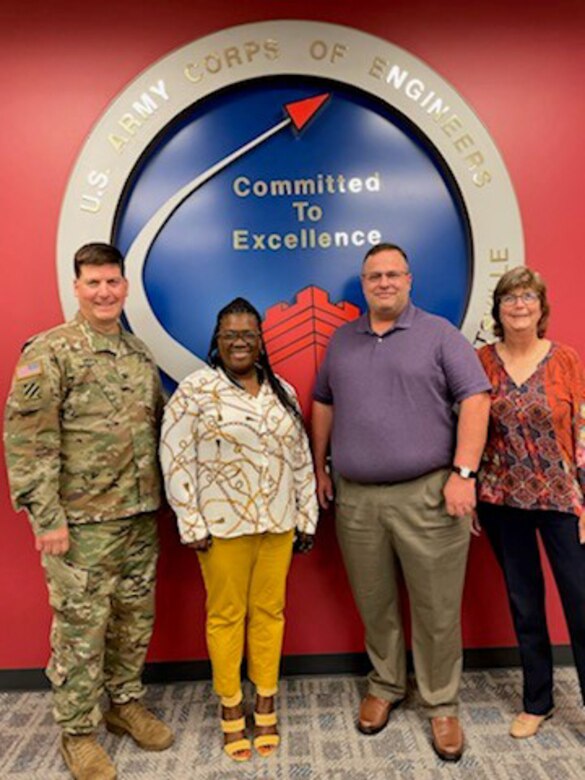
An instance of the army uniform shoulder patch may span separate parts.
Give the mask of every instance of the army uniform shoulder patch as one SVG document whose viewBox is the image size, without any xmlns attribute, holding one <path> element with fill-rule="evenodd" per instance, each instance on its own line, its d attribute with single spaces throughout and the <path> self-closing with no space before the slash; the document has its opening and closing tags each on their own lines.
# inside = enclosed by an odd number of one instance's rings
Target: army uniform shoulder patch
<svg viewBox="0 0 585 780">
<path fill-rule="evenodd" d="M 50 396 L 50 386 L 42 358 L 23 357 L 15 369 L 13 389 L 11 395 L 13 401 L 20 410 L 24 412 L 36 411 L 41 408 Z"/>
<path fill-rule="evenodd" d="M 18 364 L 16 371 L 16 379 L 20 381 L 30 380 L 43 374 L 42 362 L 38 361 L 32 361 L 28 363 Z"/>
</svg>

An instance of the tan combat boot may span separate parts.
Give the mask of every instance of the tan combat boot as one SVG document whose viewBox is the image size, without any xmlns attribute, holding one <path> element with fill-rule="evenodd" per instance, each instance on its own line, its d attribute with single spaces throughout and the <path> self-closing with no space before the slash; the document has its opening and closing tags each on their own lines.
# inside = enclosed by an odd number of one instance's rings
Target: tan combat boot
<svg viewBox="0 0 585 780">
<path fill-rule="evenodd" d="M 139 701 L 132 701 L 126 704 L 112 704 L 110 710 L 105 713 L 104 717 L 108 731 L 120 736 L 127 732 L 142 749 L 154 751 L 166 750 L 174 741 L 174 735 L 170 728 L 160 720 Z"/>
<path fill-rule="evenodd" d="M 105 751 L 97 741 L 94 735 L 71 735 L 63 733 L 61 741 L 60 751 L 67 766 L 75 780 L 116 780 L 116 769 Z"/>
</svg>

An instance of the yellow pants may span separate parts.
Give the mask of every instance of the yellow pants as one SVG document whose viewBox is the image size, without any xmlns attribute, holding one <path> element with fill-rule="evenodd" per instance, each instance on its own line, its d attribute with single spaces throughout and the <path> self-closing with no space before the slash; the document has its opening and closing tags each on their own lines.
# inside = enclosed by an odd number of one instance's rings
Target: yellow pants
<svg viewBox="0 0 585 780">
<path fill-rule="evenodd" d="M 198 553 L 207 596 L 206 639 L 212 666 L 214 689 L 224 702 L 237 700 L 241 694 L 241 666 L 246 638 L 247 648 L 248 676 L 263 696 L 276 694 L 284 627 L 284 615 L 286 580 L 292 556 L 293 530 L 280 534 L 267 533 L 227 539 L 214 538 L 210 550 Z"/>
</svg>

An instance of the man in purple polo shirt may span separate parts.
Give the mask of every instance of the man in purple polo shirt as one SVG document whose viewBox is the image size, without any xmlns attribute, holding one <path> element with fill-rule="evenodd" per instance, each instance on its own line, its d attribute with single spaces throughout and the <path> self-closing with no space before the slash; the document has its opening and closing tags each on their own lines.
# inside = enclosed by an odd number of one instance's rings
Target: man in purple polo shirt
<svg viewBox="0 0 585 780">
<path fill-rule="evenodd" d="M 369 676 L 369 690 L 359 709 L 358 730 L 373 735 L 385 727 L 391 711 L 406 695 L 406 656 L 396 577 L 398 564 L 403 571 L 411 607 L 413 657 L 420 697 L 431 721 L 433 747 L 442 760 L 455 761 L 462 756 L 464 740 L 458 717 L 458 695 L 462 663 L 460 608 L 475 498 L 475 475 L 485 442 L 488 422 L 490 386 L 473 348 L 450 322 L 416 308 L 410 301 L 412 278 L 405 252 L 396 245 L 384 243 L 370 249 L 362 266 L 362 285 L 369 312 L 335 331 L 320 369 L 314 394 L 313 433 L 319 502 L 325 508 L 333 497 L 333 486 L 325 463 L 330 440 L 336 491 L 336 530 L 356 602 L 365 625 L 366 647 L 373 669 Z M 452 407 L 459 405 L 458 418 Z"/>
</svg>

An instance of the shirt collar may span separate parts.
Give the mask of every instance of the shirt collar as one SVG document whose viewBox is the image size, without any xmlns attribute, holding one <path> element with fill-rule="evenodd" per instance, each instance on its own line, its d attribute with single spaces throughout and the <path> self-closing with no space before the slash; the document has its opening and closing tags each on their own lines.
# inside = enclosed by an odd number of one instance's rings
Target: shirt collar
<svg viewBox="0 0 585 780">
<path fill-rule="evenodd" d="M 265 388 L 270 385 L 263 375 L 259 377 L 260 390 L 258 396 L 254 396 L 247 391 L 234 376 L 229 374 L 222 366 L 218 365 L 219 366 L 212 367 L 223 380 L 226 383 L 232 388 L 235 388 L 245 393 L 252 398 L 257 398 L 265 392 Z"/>
<path fill-rule="evenodd" d="M 124 337 L 124 330 L 121 326 L 119 333 L 110 335 L 100 333 L 91 327 L 90 323 L 86 320 L 79 311 L 76 315 L 75 320 L 81 327 L 88 341 L 90 348 L 94 353 L 103 352 L 109 352 L 115 355 L 119 353 L 123 343 L 127 343 Z"/>
<path fill-rule="evenodd" d="M 410 328 L 414 319 L 416 312 L 416 308 L 409 299 L 409 301 L 406 306 L 397 319 L 392 327 L 382 335 L 385 335 L 397 329 L 406 329 Z M 375 334 L 370 325 L 369 315 L 368 311 L 358 318 L 355 332 L 379 336 L 379 334 Z"/>
</svg>

